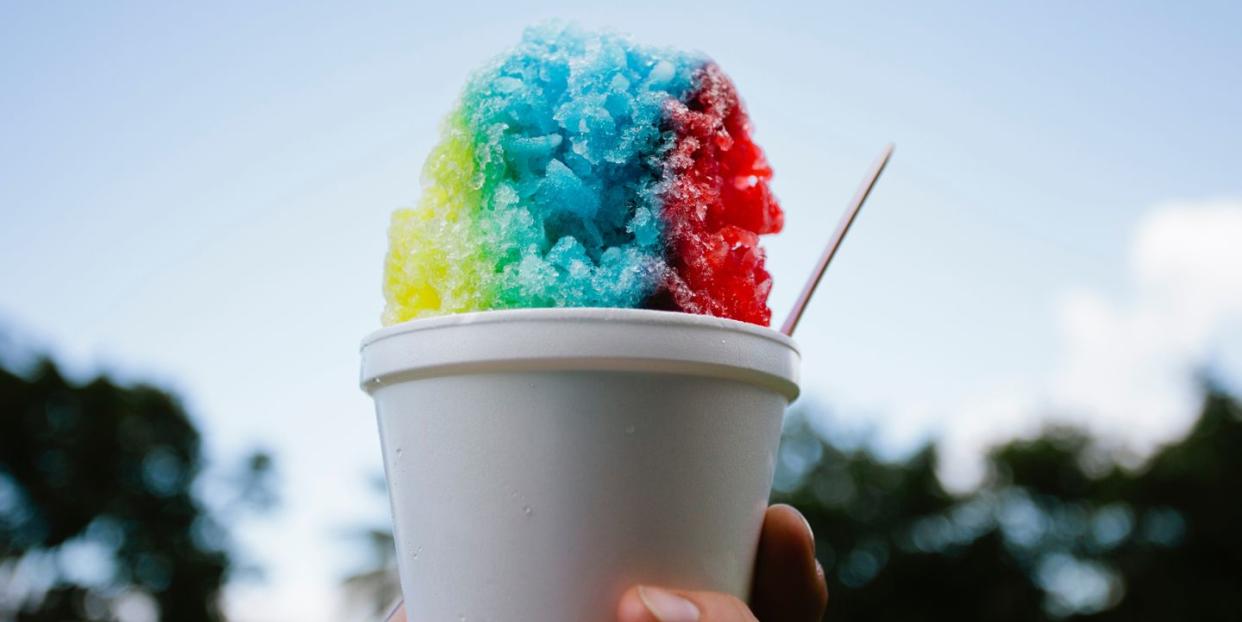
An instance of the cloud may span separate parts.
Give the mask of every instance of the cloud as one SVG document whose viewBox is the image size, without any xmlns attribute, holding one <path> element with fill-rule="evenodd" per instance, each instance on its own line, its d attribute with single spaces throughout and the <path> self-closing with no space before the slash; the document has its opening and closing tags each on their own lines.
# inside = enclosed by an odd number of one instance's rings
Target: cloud
<svg viewBox="0 0 1242 622">
<path fill-rule="evenodd" d="M 1195 407 L 1194 367 L 1208 363 L 1215 349 L 1238 345 L 1220 342 L 1232 323 L 1242 320 L 1242 201 L 1202 203 L 1173 203 L 1155 209 L 1142 220 L 1132 241 L 1130 263 L 1134 294 L 1129 300 L 1115 301 L 1098 292 L 1078 291 L 1067 294 L 1060 304 L 1059 318 L 1064 350 L 1050 387 L 1052 403 L 1062 415 L 1109 436 L 1116 436 L 1143 451 L 1180 433 L 1193 421 Z"/>
<path fill-rule="evenodd" d="M 1012 437 L 1034 434 L 1041 424 L 1051 421 L 1082 426 L 1114 446 L 1144 454 L 1187 431 L 1198 408 L 1195 375 L 1198 366 L 1242 357 L 1242 236 L 1242 200 L 1175 202 L 1155 207 L 1142 218 L 1130 240 L 1126 296 L 1091 290 L 1066 291 L 1057 304 L 1058 348 L 1055 362 L 1046 380 L 1001 387 L 979 398 L 968 399 L 959 413 L 966 424 L 950 426 L 940 441 L 946 459 L 941 475 L 951 487 L 960 489 L 977 482 L 982 473 L 982 453 L 988 447 Z"/>
</svg>

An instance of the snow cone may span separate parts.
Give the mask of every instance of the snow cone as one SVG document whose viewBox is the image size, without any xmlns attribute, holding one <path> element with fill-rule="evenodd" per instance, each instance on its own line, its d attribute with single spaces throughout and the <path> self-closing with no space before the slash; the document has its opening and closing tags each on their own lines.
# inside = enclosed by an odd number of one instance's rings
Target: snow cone
<svg viewBox="0 0 1242 622">
<path fill-rule="evenodd" d="M 386 266 L 384 327 L 362 343 L 362 385 L 376 403 L 394 521 L 402 588 L 410 621 L 577 622 L 608 619 L 625 589 L 638 583 L 726 592 L 745 599 L 771 484 L 783 412 L 798 393 L 799 353 L 790 338 L 768 328 L 770 285 L 758 236 L 779 231 L 784 217 L 767 184 L 773 172 L 752 139 L 748 119 L 729 78 L 705 56 L 636 45 L 623 37 L 548 25 L 527 31 L 517 47 L 474 75 L 444 124 L 443 137 L 426 162 L 421 200 L 393 215 Z"/>
</svg>

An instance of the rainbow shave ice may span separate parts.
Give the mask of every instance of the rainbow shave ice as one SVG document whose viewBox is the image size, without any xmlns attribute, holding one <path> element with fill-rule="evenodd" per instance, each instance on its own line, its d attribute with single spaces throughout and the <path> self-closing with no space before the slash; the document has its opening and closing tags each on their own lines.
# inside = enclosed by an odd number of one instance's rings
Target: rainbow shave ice
<svg viewBox="0 0 1242 622">
<path fill-rule="evenodd" d="M 416 206 L 395 212 L 391 221 L 385 281 L 385 324 L 449 313 L 531 307 L 622 307 L 676 310 L 767 325 L 771 317 L 766 301 L 771 285 L 758 235 L 780 231 L 784 215 L 767 185 L 772 173 L 761 150 L 752 142 L 748 119 L 730 80 L 712 61 L 701 55 L 637 45 L 622 37 L 556 26 L 529 29 L 517 47 L 474 75 L 443 125 L 443 136 L 425 164 L 422 196 Z"/>
</svg>

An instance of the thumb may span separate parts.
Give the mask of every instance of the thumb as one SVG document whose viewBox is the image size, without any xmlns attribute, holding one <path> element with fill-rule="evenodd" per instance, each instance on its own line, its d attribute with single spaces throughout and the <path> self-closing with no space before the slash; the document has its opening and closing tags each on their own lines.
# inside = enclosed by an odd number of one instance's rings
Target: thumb
<svg viewBox="0 0 1242 622">
<path fill-rule="evenodd" d="M 730 595 L 710 592 L 694 592 L 670 590 L 648 586 L 640 586 L 629 589 L 622 597 L 617 612 L 619 622 L 757 622 L 756 618 L 742 601 Z"/>
</svg>

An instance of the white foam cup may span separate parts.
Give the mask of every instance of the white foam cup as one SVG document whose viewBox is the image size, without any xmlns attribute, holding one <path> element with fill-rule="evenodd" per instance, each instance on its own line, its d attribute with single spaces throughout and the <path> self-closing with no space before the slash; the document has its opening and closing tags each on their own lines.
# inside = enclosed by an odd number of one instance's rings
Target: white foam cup
<svg viewBox="0 0 1242 622">
<path fill-rule="evenodd" d="M 531 309 L 474 313 L 418 320 L 386 328 L 367 337 L 362 346 L 362 386 L 375 399 L 394 524 L 401 582 L 410 622 L 591 622 L 612 620 L 621 594 L 634 583 L 723 592 L 747 599 L 760 529 L 771 486 L 783 412 L 798 393 L 799 354 L 793 341 L 776 331 L 736 321 L 680 313 L 629 309 Z"/>
</svg>

